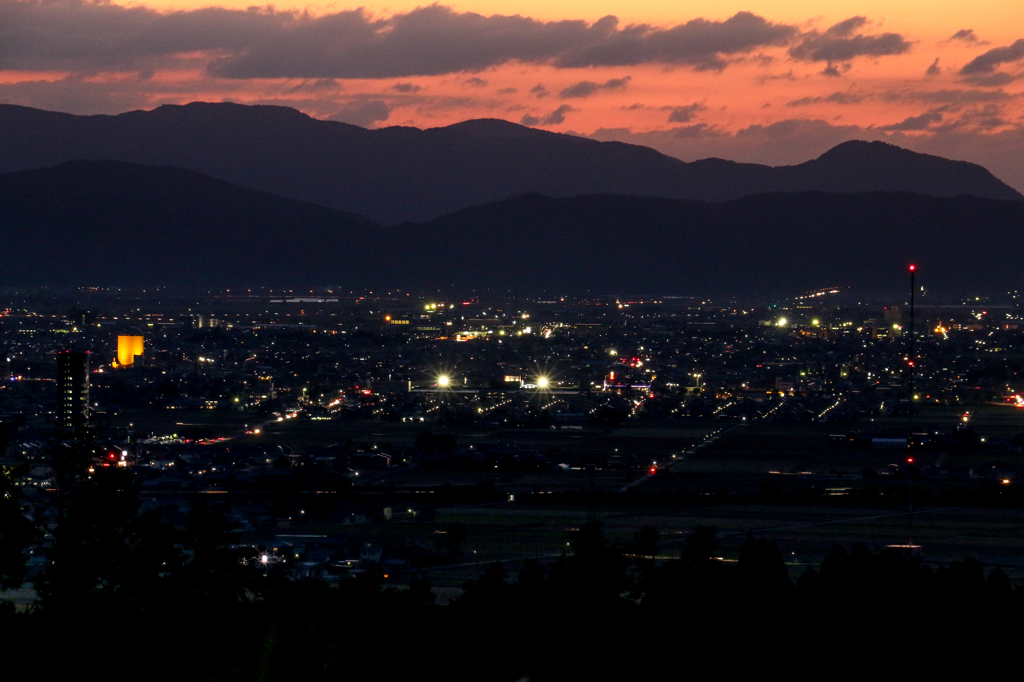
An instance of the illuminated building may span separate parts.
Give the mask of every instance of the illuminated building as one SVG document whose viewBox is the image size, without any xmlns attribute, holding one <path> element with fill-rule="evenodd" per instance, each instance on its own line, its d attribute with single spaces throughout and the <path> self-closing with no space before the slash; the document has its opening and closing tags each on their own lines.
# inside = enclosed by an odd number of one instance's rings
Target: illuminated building
<svg viewBox="0 0 1024 682">
<path fill-rule="evenodd" d="M 59 417 L 59 424 L 62 431 L 69 434 L 81 430 L 88 418 L 89 390 L 89 353 L 66 351 L 62 351 L 57 355 L 58 367 Z"/>
<path fill-rule="evenodd" d="M 123 367 L 129 367 L 133 365 L 135 361 L 135 356 L 143 356 L 143 337 L 139 335 L 118 335 L 117 361 L 117 365 Z"/>
</svg>

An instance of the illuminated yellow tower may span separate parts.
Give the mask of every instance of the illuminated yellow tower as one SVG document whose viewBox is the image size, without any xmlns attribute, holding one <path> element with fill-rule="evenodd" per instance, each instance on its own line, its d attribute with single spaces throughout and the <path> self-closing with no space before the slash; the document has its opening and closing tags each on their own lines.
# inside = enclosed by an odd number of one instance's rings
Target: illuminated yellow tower
<svg viewBox="0 0 1024 682">
<path fill-rule="evenodd" d="M 134 365 L 135 357 L 143 355 L 143 336 L 139 335 L 118 335 L 117 362 L 118 366 L 127 367 Z"/>
</svg>

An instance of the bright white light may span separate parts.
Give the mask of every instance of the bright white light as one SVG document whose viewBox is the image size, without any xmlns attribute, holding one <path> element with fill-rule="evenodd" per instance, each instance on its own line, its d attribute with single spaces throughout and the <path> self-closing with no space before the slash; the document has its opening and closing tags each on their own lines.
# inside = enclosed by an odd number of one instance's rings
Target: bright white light
<svg viewBox="0 0 1024 682">
<path fill-rule="evenodd" d="M 438 386 L 445 387 L 449 385 L 450 381 L 449 377 L 445 375 L 441 375 L 443 376 L 439 376 L 437 380 Z"/>
<path fill-rule="evenodd" d="M 537 386 L 540 388 L 547 388 L 549 383 L 548 379 L 545 377 L 539 377 L 537 380 Z"/>
</svg>

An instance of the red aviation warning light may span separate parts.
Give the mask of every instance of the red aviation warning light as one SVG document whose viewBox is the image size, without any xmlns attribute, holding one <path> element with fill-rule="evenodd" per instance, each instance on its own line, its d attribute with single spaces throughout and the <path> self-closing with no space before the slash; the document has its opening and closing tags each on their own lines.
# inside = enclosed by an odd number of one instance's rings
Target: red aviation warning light
<svg viewBox="0 0 1024 682">
<path fill-rule="evenodd" d="M 917 271 L 916 270 L 916 266 L 915 264 L 911 264 L 908 266 L 908 270 L 911 272 Z"/>
</svg>

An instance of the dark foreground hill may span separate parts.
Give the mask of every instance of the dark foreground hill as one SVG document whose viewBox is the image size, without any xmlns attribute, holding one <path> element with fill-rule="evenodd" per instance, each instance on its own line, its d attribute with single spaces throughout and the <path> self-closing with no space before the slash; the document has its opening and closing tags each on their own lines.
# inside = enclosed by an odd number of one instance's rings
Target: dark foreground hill
<svg viewBox="0 0 1024 682">
<path fill-rule="evenodd" d="M 970 195 L 1019 201 L 1023 197 L 978 165 L 922 155 L 879 142 L 846 142 L 811 162 L 780 168 L 710 159 L 688 164 L 645 147 L 546 132 L 496 120 L 476 120 L 436 129 L 393 127 L 376 130 L 312 118 L 286 107 L 196 103 L 107 116 L 78 116 L 0 104 L 0 172 L 45 168 L 71 159 L 108 160 L 182 167 L 244 186 L 367 216 L 384 223 L 433 219 L 464 208 L 528 193 L 565 197 L 599 194 L 617 194 L 706 201 L 723 201 L 768 192 L 826 191 L 833 192 L 904 191 L 936 196 Z"/>
<path fill-rule="evenodd" d="M 377 234 L 378 226 L 365 218 L 244 188 L 181 169 L 83 161 L 63 164 L 52 169 L 0 175 L 0 243 L 4 254 L 0 284 L 131 284 L 224 285 L 263 282 L 273 285 L 302 281 L 330 282 L 337 271 L 337 255 L 372 249 L 367 239 Z"/>
<path fill-rule="evenodd" d="M 818 192 L 758 195 L 716 204 L 664 199 L 602 195 L 566 199 L 529 195 L 475 207 L 427 223 L 382 227 L 365 218 L 232 185 L 181 169 L 102 162 L 74 162 L 45 170 L 0 175 L 0 238 L 4 253 L 0 285 L 42 284 L 103 285 L 154 284 L 216 286 L 338 285 L 356 287 L 552 290 L 571 292 L 740 295 L 783 295 L 826 286 L 847 285 L 859 292 L 903 292 L 906 264 L 915 260 L 929 289 L 950 293 L 997 292 L 1016 287 L 1024 241 L 1024 203 L 967 197 L 936 198 L 904 193 L 831 194 Z"/>
</svg>

